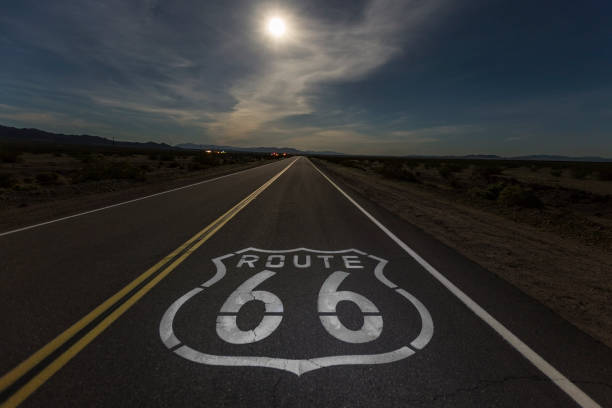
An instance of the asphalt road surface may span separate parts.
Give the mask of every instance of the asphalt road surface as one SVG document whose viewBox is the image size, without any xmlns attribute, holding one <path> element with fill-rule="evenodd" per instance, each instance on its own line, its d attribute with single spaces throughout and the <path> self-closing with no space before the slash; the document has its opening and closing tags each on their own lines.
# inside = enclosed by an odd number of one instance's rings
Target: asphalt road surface
<svg viewBox="0 0 612 408">
<path fill-rule="evenodd" d="M 0 311 L 2 318 L 0 363 L 3 406 L 61 407 L 208 406 L 234 407 L 312 406 L 329 407 L 535 407 L 612 406 L 612 351 L 586 335 L 522 293 L 424 233 L 325 176 L 307 158 L 292 158 L 190 187 L 63 220 L 0 235 Z"/>
</svg>

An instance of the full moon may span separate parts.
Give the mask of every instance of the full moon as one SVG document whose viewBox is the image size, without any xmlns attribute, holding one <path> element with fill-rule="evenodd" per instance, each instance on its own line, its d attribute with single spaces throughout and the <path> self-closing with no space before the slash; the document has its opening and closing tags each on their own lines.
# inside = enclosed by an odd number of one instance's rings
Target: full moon
<svg viewBox="0 0 612 408">
<path fill-rule="evenodd" d="M 271 18 L 268 22 L 267 27 L 268 33 L 274 37 L 279 38 L 283 36 L 285 34 L 286 28 L 285 22 L 281 19 L 277 17 L 273 18 Z"/>
</svg>

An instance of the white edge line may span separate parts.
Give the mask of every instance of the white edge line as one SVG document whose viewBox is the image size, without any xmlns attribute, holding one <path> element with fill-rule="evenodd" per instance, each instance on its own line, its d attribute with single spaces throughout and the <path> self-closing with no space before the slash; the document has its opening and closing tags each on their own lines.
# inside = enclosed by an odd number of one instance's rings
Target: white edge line
<svg viewBox="0 0 612 408">
<path fill-rule="evenodd" d="M 584 408 L 600 408 L 602 407 L 557 370 L 508 329 L 445 277 L 412 249 L 363 208 L 309 160 L 308 160 L 318 172 L 377 226 L 455 296 L 488 325 L 516 350 L 570 397 L 579 405 Z"/>
<path fill-rule="evenodd" d="M 95 209 L 63 217 L 48 221 L 0 233 L 0 237 L 11 234 L 31 229 L 50 224 L 89 214 L 109 209 L 131 203 L 162 195 L 181 190 L 193 187 L 210 182 L 216 181 L 228 177 L 259 168 L 261 168 L 280 162 L 273 162 L 261 166 L 257 166 L 242 170 L 232 173 L 183 186 L 145 196 L 118 203 Z"/>
</svg>

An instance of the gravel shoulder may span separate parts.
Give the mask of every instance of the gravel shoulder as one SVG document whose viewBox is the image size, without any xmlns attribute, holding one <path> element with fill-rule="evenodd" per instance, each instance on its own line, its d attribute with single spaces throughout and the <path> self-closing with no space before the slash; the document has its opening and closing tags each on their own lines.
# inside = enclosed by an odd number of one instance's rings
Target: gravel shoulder
<svg viewBox="0 0 612 408">
<path fill-rule="evenodd" d="M 539 301 L 582 330 L 612 348 L 612 253 L 612 249 L 599 245 L 591 245 L 578 238 L 574 238 L 521 222 L 521 217 L 510 217 L 506 214 L 497 214 L 493 211 L 469 205 L 461 201 L 445 190 L 422 184 L 392 180 L 363 170 L 314 159 L 316 163 L 366 197 L 425 231 L 477 263 L 511 283 L 533 298 Z"/>
</svg>

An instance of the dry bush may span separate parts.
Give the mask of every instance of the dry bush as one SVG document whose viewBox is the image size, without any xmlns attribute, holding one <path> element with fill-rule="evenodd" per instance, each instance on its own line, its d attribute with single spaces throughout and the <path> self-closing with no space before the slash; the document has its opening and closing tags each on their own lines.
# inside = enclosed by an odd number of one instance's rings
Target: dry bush
<svg viewBox="0 0 612 408">
<path fill-rule="evenodd" d="M 532 190 L 524 188 L 519 185 L 506 185 L 499 193 L 497 200 L 502 205 L 509 207 L 534 208 L 542 208 L 543 204 L 539 198 L 535 194 Z"/>
</svg>

